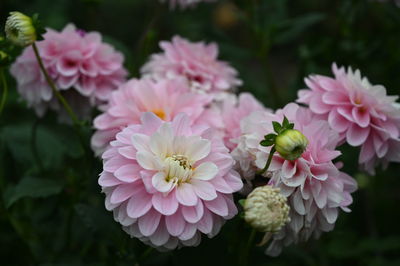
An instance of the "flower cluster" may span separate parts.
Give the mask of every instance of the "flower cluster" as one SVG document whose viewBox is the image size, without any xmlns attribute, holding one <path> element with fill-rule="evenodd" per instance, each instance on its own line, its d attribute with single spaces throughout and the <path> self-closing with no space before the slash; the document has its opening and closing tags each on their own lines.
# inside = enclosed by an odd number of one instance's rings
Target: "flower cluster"
<svg viewBox="0 0 400 266">
<path fill-rule="evenodd" d="M 124 56 L 109 45 L 102 42 L 100 33 L 94 32 L 86 32 L 78 29 L 70 23 L 60 33 L 49 28 L 43 37 L 45 39 L 36 43 L 44 65 L 51 78 L 55 81 L 56 86 L 72 105 L 74 111 L 82 117 L 87 116 L 90 112 L 90 106 L 96 106 L 107 101 L 111 92 L 124 82 L 127 72 L 123 67 Z M 38 115 L 42 116 L 48 108 L 62 112 L 59 104 L 39 67 L 33 48 L 29 45 L 11 67 L 11 73 L 18 82 L 17 90 L 29 106 L 33 107 Z"/>
<path fill-rule="evenodd" d="M 343 68 L 338 68 L 334 63 L 332 67 L 335 78 L 317 75 L 309 77 L 305 81 L 309 89 L 299 91 L 299 97 L 298 102 L 308 104 L 311 111 L 323 119 L 328 120 L 329 126 L 339 134 L 341 140 L 345 140 L 350 146 L 361 146 L 361 150 L 359 158 L 359 162 L 369 173 L 374 174 L 376 165 L 381 162 L 386 166 L 390 162 L 400 162 L 400 104 L 396 102 L 399 96 L 387 96 L 385 87 L 378 85 L 371 85 L 367 78 L 362 77 L 359 70 L 353 71 L 350 67 L 347 71 Z"/>
<path fill-rule="evenodd" d="M 212 98 L 208 95 L 203 95 L 190 92 L 185 81 L 181 79 L 156 81 L 148 79 L 133 79 L 120 86 L 120 88 L 112 93 L 109 100 L 107 110 L 94 120 L 94 125 L 97 131 L 92 138 L 92 146 L 97 154 L 101 154 L 107 146 L 110 141 L 114 139 L 116 133 L 128 125 L 140 123 L 141 115 L 145 112 L 152 112 L 165 121 L 171 121 L 174 117 L 180 113 L 186 113 L 193 122 L 202 120 L 207 121 L 205 106 L 211 102 Z"/>
<path fill-rule="evenodd" d="M 235 90 L 242 84 L 235 69 L 225 62 L 218 60 L 218 48 L 216 44 L 194 43 L 177 36 L 160 43 L 163 52 L 152 55 L 141 69 L 142 77 L 125 81 L 126 72 L 122 65 L 124 57 L 108 45 L 103 43 L 98 33 L 87 33 L 69 24 L 61 33 L 49 29 L 37 46 L 45 68 L 64 97 L 79 114 L 88 114 L 94 105 L 102 111 L 93 121 L 95 131 L 90 142 L 95 154 L 103 159 L 103 169 L 98 181 L 105 196 L 105 205 L 126 233 L 160 250 L 169 250 L 185 246 L 198 246 L 203 234 L 211 238 L 219 232 L 225 221 L 234 217 L 238 212 L 233 195 L 237 192 L 247 197 L 243 205 L 245 221 L 259 231 L 266 233 L 265 239 L 272 239 L 266 252 L 271 255 L 279 254 L 283 246 L 308 240 L 312 236 L 316 237 L 333 229 L 340 210 L 350 213 L 351 195 L 357 188 L 355 180 L 341 170 L 339 146 L 346 142 L 353 146 L 361 146 L 359 163 L 372 174 L 378 163 L 400 162 L 400 106 L 395 96 L 387 96 L 384 86 L 373 85 L 357 71 L 333 66 L 334 78 L 316 75 L 306 79 L 308 89 L 300 90 L 298 102 L 309 106 L 304 108 L 293 102 L 276 111 L 268 109 L 249 93 L 234 94 Z M 38 65 L 34 47 L 28 47 L 12 66 L 11 73 L 16 78 L 21 96 L 42 116 L 48 107 L 61 112 L 59 104 Z M 198 1 L 171 1 L 172 5 L 178 3 L 184 6 Z M 17 24 L 21 32 L 32 33 L 23 25 Z"/>
<path fill-rule="evenodd" d="M 111 147 L 103 154 L 104 164 L 104 170 L 100 177 L 99 182 L 106 194 L 106 209 L 114 211 L 114 218 L 123 225 L 124 230 L 129 234 L 153 246 L 163 249 L 173 249 L 179 246 L 195 246 L 200 243 L 201 233 L 206 234 L 211 237 L 217 234 L 225 220 L 233 217 L 238 212 L 233 202 L 232 193 L 241 189 L 242 185 L 240 177 L 232 168 L 233 160 L 219 138 L 203 127 L 192 127 L 189 117 L 185 114 L 181 114 L 175 117 L 172 122 L 165 122 L 153 113 L 143 113 L 141 120 L 141 124 L 128 126 L 117 134 L 117 139 L 111 143 Z"/>
<path fill-rule="evenodd" d="M 236 96 L 231 92 L 240 82 L 236 77 L 236 71 L 227 64 L 216 60 L 218 50 L 215 44 L 207 46 L 201 43 L 192 43 L 179 37 L 174 37 L 172 43 L 162 42 L 161 47 L 165 48 L 165 54 L 155 54 L 143 68 L 143 78 L 129 80 L 112 93 L 103 113 L 93 120 L 96 131 L 92 138 L 92 149 L 104 159 L 104 170 L 98 181 L 106 195 L 106 208 L 113 211 L 115 220 L 119 222 L 128 234 L 161 250 L 167 250 L 183 246 L 195 246 L 199 244 L 202 234 L 212 237 L 217 234 L 224 222 L 236 215 L 237 209 L 233 201 L 233 193 L 242 189 L 243 184 L 239 175 L 234 168 L 235 163 L 223 141 L 229 143 L 227 136 L 237 136 L 237 126 L 224 127 L 228 110 L 244 116 L 254 109 L 262 109 L 262 105 L 249 95 L 241 97 L 237 107 Z M 227 93 L 225 98 L 217 97 L 220 92 Z M 227 133 L 230 128 L 236 132 Z"/>
<path fill-rule="evenodd" d="M 174 36 L 171 42 L 161 42 L 160 45 L 164 52 L 159 54 L 152 55 L 150 61 L 143 66 L 141 70 L 142 74 L 146 76 L 150 76 L 155 79 L 173 79 L 181 77 L 186 79 L 190 88 L 194 91 L 202 93 L 211 93 L 218 96 L 226 92 L 230 92 L 236 87 L 241 85 L 242 81 L 237 78 L 237 71 L 224 62 L 217 60 L 218 54 L 218 47 L 215 43 L 207 44 L 202 42 L 192 43 L 178 36 Z"/>
<path fill-rule="evenodd" d="M 292 103 L 274 113 L 265 111 L 256 111 L 241 121 L 242 134 L 237 147 L 233 152 L 235 159 L 240 162 L 244 161 L 250 163 L 244 167 L 240 164 L 244 177 L 254 177 L 256 169 L 263 169 L 270 154 L 271 148 L 259 144 L 264 138 L 265 133 L 274 132 L 273 121 L 282 121 L 284 116 L 295 125 L 295 129 L 303 133 L 309 141 L 306 149 L 299 158 L 293 160 L 285 159 L 279 154 L 274 154 L 269 169 L 263 175 L 270 178 L 268 183 L 273 186 L 279 188 L 283 196 L 287 197 L 291 208 L 290 215 L 290 222 L 279 232 L 273 236 L 273 240 L 268 250 L 268 254 L 275 255 L 279 253 L 283 244 L 290 244 L 308 240 L 312 235 L 319 236 L 321 232 L 331 231 L 338 216 L 338 208 L 349 211 L 348 206 L 352 201 L 350 193 L 355 191 L 356 185 L 354 180 L 339 170 L 332 160 L 339 156 L 340 152 L 335 149 L 339 141 L 339 136 L 329 126 L 327 122 L 319 119 L 307 109 Z M 291 146 L 291 141 L 286 145 Z"/>
</svg>

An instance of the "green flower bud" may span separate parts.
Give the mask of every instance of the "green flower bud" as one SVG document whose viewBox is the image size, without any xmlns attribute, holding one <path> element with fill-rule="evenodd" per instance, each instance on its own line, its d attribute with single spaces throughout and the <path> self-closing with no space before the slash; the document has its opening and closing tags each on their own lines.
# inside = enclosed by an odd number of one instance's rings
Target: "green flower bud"
<svg viewBox="0 0 400 266">
<path fill-rule="evenodd" d="M 0 52 L 0 59 L 1 61 L 7 58 L 8 58 L 8 56 L 5 52 L 1 51 Z"/>
<path fill-rule="evenodd" d="M 280 189 L 267 186 L 269 185 L 255 188 L 248 196 L 244 204 L 244 217 L 245 221 L 258 231 L 265 232 L 275 232 L 280 230 L 286 223 L 290 221 L 289 212 L 290 208 L 287 203 L 287 198 L 280 194 Z"/>
<path fill-rule="evenodd" d="M 6 35 L 9 40 L 16 45 L 24 47 L 30 45 L 35 42 L 37 37 L 35 28 L 33 24 L 32 18 L 29 17 L 19 12 L 10 12 L 10 16 L 8 17 L 6 22 L 5 29 Z"/>
<path fill-rule="evenodd" d="M 300 131 L 292 129 L 287 129 L 281 133 L 276 137 L 275 144 L 275 148 L 278 153 L 284 158 L 288 160 L 294 160 L 300 157 L 305 150 L 308 144 L 308 140 Z"/>
</svg>

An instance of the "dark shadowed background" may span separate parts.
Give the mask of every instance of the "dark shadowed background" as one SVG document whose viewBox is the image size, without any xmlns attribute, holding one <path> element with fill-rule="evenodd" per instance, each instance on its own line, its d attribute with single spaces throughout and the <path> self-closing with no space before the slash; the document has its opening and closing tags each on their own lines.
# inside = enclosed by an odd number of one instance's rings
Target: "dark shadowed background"
<svg viewBox="0 0 400 266">
<path fill-rule="evenodd" d="M 220 48 L 220 59 L 228 61 L 239 71 L 244 84 L 240 91 L 250 91 L 269 108 L 279 108 L 296 99 L 297 90 L 304 87 L 303 77 L 315 73 L 329 75 L 332 62 L 361 69 L 373 84 L 384 84 L 390 94 L 400 94 L 400 8 L 390 1 L 346 0 L 249 0 L 221 1 L 211 4 L 201 4 L 196 9 L 171 11 L 166 5 L 154 0 L 0 0 L 0 23 L 4 24 L 8 12 L 17 10 L 30 15 L 38 12 L 44 25 L 59 30 L 71 22 L 84 30 L 101 32 L 105 40 L 124 53 L 132 77 L 138 77 L 140 67 L 151 53 L 159 51 L 158 42 L 177 34 L 194 41 L 217 42 Z M 104 208 L 104 198 L 96 181 L 101 169 L 101 162 L 82 150 L 78 139 L 71 128 L 57 123 L 52 113 L 40 120 L 19 100 L 13 80 L 8 76 L 11 86 L 8 101 L 0 120 L 0 255 L 2 265 L 219 265 L 235 265 L 238 258 L 236 247 L 248 238 L 249 231 L 238 230 L 242 220 L 238 217 L 228 222 L 216 239 L 204 239 L 199 247 L 164 253 L 150 250 L 138 240 L 129 238 Z M 263 254 L 265 248 L 255 247 L 251 254 L 251 265 L 384 265 L 400 265 L 400 165 L 393 164 L 385 171 L 379 171 L 372 177 L 359 172 L 357 164 L 358 149 L 344 146 L 342 159 L 345 163 L 345 171 L 357 179 L 360 189 L 354 194 L 353 213 L 341 213 L 334 231 L 323 235 L 321 239 L 285 249 L 281 256 L 272 259 Z M 91 130 L 88 125 L 84 137 L 89 141 Z"/>
</svg>

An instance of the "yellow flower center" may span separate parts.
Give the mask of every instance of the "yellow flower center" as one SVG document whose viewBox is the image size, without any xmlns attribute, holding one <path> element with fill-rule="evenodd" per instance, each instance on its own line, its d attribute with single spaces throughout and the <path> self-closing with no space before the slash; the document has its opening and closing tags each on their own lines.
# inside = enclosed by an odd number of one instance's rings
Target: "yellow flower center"
<svg viewBox="0 0 400 266">
<path fill-rule="evenodd" d="M 166 119 L 166 115 L 164 111 L 161 109 L 156 109 L 151 111 L 161 119 L 164 120 Z"/>
<path fill-rule="evenodd" d="M 179 185 L 180 184 L 189 181 L 192 175 L 193 171 L 193 169 L 186 156 L 182 155 L 173 155 L 171 156 L 166 158 L 165 160 L 166 166 L 165 170 L 166 176 L 166 181 L 169 182 L 171 181 Z"/>
</svg>

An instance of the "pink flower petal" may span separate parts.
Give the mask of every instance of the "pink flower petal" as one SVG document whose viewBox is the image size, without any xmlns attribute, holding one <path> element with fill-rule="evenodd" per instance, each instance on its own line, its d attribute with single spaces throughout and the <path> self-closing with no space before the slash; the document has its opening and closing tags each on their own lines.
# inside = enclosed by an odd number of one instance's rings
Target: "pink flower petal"
<svg viewBox="0 0 400 266">
<path fill-rule="evenodd" d="M 172 180 L 168 181 L 166 179 L 165 173 L 163 172 L 158 172 L 152 176 L 152 184 L 156 190 L 157 189 L 160 192 L 166 193 L 171 191 L 174 187 L 174 184 Z"/>
<path fill-rule="evenodd" d="M 352 146 L 359 146 L 364 143 L 367 139 L 369 135 L 370 130 L 369 126 L 368 128 L 362 128 L 356 125 L 357 124 L 352 124 L 346 133 L 346 139 L 348 143 Z"/>
<path fill-rule="evenodd" d="M 145 151 L 141 151 L 136 153 L 136 159 L 140 166 L 147 170 L 160 170 L 162 169 L 162 165 L 159 158 L 149 152 Z"/>
<path fill-rule="evenodd" d="M 140 174 L 139 172 L 141 168 L 137 165 L 136 164 L 133 164 L 129 165 L 124 165 L 117 169 L 114 173 L 115 177 L 124 182 L 131 183 L 139 179 L 140 178 Z"/>
<path fill-rule="evenodd" d="M 216 214 L 223 217 L 228 215 L 228 207 L 224 197 L 220 195 L 218 195 L 218 197 L 213 200 L 209 201 L 204 201 L 205 206 L 211 211 Z"/>
<path fill-rule="evenodd" d="M 152 199 L 152 203 L 154 208 L 162 214 L 167 216 L 170 215 L 174 214 L 177 210 L 179 205 L 175 196 L 175 193 L 172 192 L 167 194 L 166 195 L 162 193 L 157 193 L 153 194 Z"/>
<path fill-rule="evenodd" d="M 210 234 L 213 228 L 213 214 L 209 211 L 206 209 L 205 208 L 204 213 L 201 219 L 198 223 L 197 226 L 198 226 L 198 230 L 205 234 Z"/>
<path fill-rule="evenodd" d="M 141 187 L 142 188 L 135 193 L 134 193 L 130 200 L 129 200 L 126 209 L 127 207 L 127 213 L 129 217 L 134 218 L 138 218 L 146 214 L 150 209 L 152 205 L 151 200 L 151 195 L 149 194 Z"/>
<path fill-rule="evenodd" d="M 334 109 L 329 113 L 328 120 L 329 124 L 331 127 L 331 128 L 340 133 L 341 133 L 347 130 L 349 127 L 351 123 L 350 121 L 340 114 L 338 112 L 336 109 Z"/>
<path fill-rule="evenodd" d="M 106 172 L 103 171 L 100 176 L 99 180 L 98 181 L 99 185 L 105 187 L 110 187 L 118 185 L 122 183 L 121 180 L 118 179 L 114 177 L 115 176 L 110 173 Z"/>
<path fill-rule="evenodd" d="M 204 162 L 195 168 L 194 173 L 192 177 L 194 179 L 206 181 L 213 179 L 218 172 L 218 168 L 214 163 L 208 162 Z"/>
<path fill-rule="evenodd" d="M 200 219 L 202 219 L 204 213 L 204 209 L 202 201 L 198 201 L 198 203 L 194 206 L 182 206 L 181 211 L 182 209 L 182 214 L 185 220 L 190 223 L 195 223 L 199 222 Z"/>
<path fill-rule="evenodd" d="M 216 191 L 214 187 L 211 183 L 199 180 L 193 179 L 192 178 L 191 183 L 193 188 L 198 197 L 204 200 L 212 200 L 216 198 L 217 196 Z"/>
<path fill-rule="evenodd" d="M 161 219 L 161 220 L 157 228 L 157 229 L 149 238 L 152 244 L 156 246 L 161 246 L 166 245 L 171 238 L 165 225 L 165 219 Z"/>
<path fill-rule="evenodd" d="M 360 108 L 354 107 L 352 110 L 352 114 L 354 118 L 354 120 L 360 127 L 364 128 L 369 126 L 370 124 L 370 116 L 368 111 Z"/>
<path fill-rule="evenodd" d="M 137 187 L 136 184 L 123 184 L 118 186 L 117 186 L 112 193 L 110 200 L 111 203 L 113 204 L 117 204 L 122 202 L 126 200 L 132 196 L 135 192 Z"/>
<path fill-rule="evenodd" d="M 186 223 L 181 213 L 180 212 L 176 212 L 175 214 L 168 216 L 165 217 L 166 227 L 169 233 L 173 236 L 178 236 L 182 234 L 185 228 L 185 225 Z"/>
<path fill-rule="evenodd" d="M 156 230 L 160 222 L 161 216 L 162 215 L 152 209 L 150 209 L 150 211 L 146 214 L 138 219 L 138 224 L 140 232 L 145 236 L 149 236 L 153 234 Z"/>
<path fill-rule="evenodd" d="M 187 183 L 183 183 L 176 187 L 176 197 L 179 203 L 186 206 L 194 206 L 196 205 L 198 201 L 198 197 L 194 191 L 193 187 L 191 184 Z"/>
<path fill-rule="evenodd" d="M 185 227 L 183 232 L 178 236 L 180 240 L 186 241 L 187 240 L 191 239 L 195 234 L 197 230 L 196 226 L 194 224 L 186 223 L 185 222 Z"/>
</svg>

